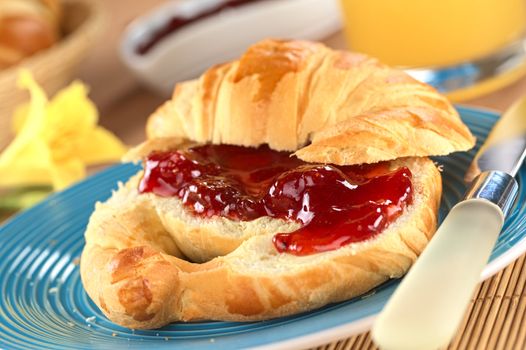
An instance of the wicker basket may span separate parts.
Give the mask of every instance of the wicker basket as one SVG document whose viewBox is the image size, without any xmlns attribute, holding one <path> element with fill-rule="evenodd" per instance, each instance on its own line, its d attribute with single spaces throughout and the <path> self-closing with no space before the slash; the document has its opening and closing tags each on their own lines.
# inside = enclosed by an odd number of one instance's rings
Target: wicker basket
<svg viewBox="0 0 526 350">
<path fill-rule="evenodd" d="M 25 59 L 18 65 L 0 71 L 0 150 L 7 144 L 12 137 L 11 128 L 11 116 L 15 107 L 28 99 L 28 93 L 17 88 L 16 83 L 19 69 L 23 67 L 29 69 L 33 74 L 35 78 L 48 94 L 52 94 L 71 81 L 79 64 L 96 39 L 103 25 L 104 17 L 100 2 L 93 0 L 63 0 L 64 12 L 62 27 L 65 34 L 61 41 L 50 48 Z"/>
</svg>

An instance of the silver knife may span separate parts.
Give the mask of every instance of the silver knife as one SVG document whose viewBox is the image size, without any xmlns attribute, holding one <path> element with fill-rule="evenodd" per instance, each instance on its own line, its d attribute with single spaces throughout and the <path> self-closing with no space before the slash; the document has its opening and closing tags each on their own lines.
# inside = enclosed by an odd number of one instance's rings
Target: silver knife
<svg viewBox="0 0 526 350">
<path fill-rule="evenodd" d="M 466 175 L 466 179 L 473 180 L 463 199 L 451 209 L 447 216 L 426 248 L 400 284 L 373 325 L 372 334 L 373 339 L 380 348 L 386 350 L 437 349 L 445 346 L 450 342 L 461 322 L 484 267 L 500 232 L 505 218 L 513 204 L 518 192 L 518 184 L 514 178 L 526 156 L 526 97 L 515 103 L 500 119 L 475 157 Z"/>
</svg>

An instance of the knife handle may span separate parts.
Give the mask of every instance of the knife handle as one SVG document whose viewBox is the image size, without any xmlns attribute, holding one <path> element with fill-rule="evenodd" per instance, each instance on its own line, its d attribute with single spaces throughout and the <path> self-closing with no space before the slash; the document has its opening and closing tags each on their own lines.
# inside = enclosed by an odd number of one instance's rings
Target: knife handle
<svg viewBox="0 0 526 350">
<path fill-rule="evenodd" d="M 434 349 L 447 345 L 455 333 L 461 321 L 481 274 L 503 225 L 504 218 L 503 213 L 499 206 L 484 199 L 475 198 L 463 201 L 453 207 L 427 247 L 396 290 L 373 326 L 372 333 L 373 339 L 380 348 L 385 350 Z"/>
</svg>

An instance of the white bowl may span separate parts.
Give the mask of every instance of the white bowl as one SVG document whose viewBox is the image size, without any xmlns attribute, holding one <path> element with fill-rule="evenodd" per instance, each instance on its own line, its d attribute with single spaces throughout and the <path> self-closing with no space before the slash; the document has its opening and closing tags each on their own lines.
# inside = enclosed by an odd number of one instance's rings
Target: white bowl
<svg viewBox="0 0 526 350">
<path fill-rule="evenodd" d="M 131 23 L 126 30 L 122 40 L 120 53 L 125 64 L 146 84 L 155 90 L 165 95 L 170 95 L 176 82 L 194 78 L 212 65 L 231 60 L 241 55 L 249 45 L 268 37 L 314 40 L 320 40 L 337 31 L 341 25 L 338 6 L 335 0 L 271 0 L 259 1 L 223 11 L 185 26 L 161 40 L 145 54 L 136 53 L 137 47 L 152 37 L 158 28 L 162 28 L 171 18 L 178 15 L 191 17 L 225 2 L 225 0 L 185 0 L 181 1 L 169 1 Z"/>
</svg>

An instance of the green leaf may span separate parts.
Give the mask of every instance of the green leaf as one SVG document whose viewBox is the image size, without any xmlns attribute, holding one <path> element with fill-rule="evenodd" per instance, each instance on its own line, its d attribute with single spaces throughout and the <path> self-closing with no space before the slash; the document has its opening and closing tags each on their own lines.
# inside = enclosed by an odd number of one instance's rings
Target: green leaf
<svg viewBox="0 0 526 350">
<path fill-rule="evenodd" d="M 39 202 L 49 195 L 52 191 L 51 187 L 45 186 L 37 186 L 33 187 L 25 187 L 9 189 L 0 189 L 0 211 L 6 211 L 11 212 L 27 208 L 32 206 Z"/>
</svg>

